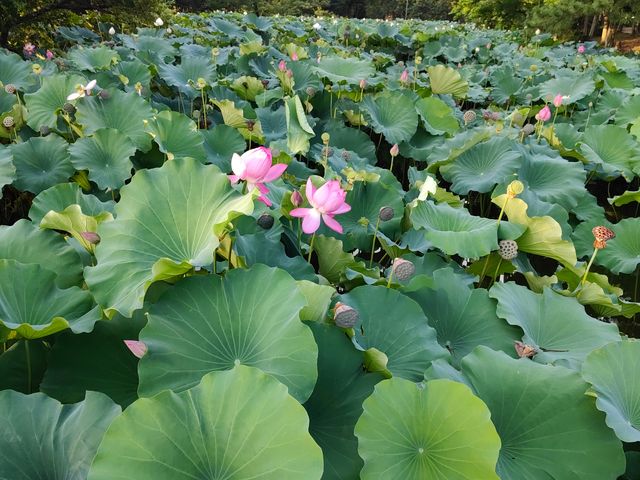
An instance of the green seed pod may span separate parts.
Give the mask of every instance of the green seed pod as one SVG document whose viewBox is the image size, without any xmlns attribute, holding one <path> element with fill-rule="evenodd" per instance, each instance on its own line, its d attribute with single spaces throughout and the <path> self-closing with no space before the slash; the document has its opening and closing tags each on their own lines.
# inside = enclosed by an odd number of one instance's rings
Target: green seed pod
<svg viewBox="0 0 640 480">
<path fill-rule="evenodd" d="M 337 302 L 334 311 L 334 321 L 337 326 L 343 328 L 353 328 L 357 323 L 359 319 L 359 315 L 358 311 L 349 306 L 344 304 L 340 302 Z"/>
<path fill-rule="evenodd" d="M 2 123 L 5 128 L 9 129 L 13 127 L 15 123 L 14 119 L 12 116 L 8 116 L 3 119 Z"/>
<path fill-rule="evenodd" d="M 274 217 L 270 215 L 265 213 L 260 216 L 257 220 L 257 224 L 262 228 L 266 230 L 268 230 L 272 228 L 274 224 Z"/>
<path fill-rule="evenodd" d="M 380 209 L 379 213 L 379 217 L 381 221 L 385 222 L 391 220 L 394 216 L 394 211 L 392 207 L 388 206 L 385 206 Z"/>
<path fill-rule="evenodd" d="M 471 123 L 475 121 L 477 116 L 475 111 L 471 110 L 469 110 L 464 113 L 463 118 L 465 125 Z"/>
</svg>

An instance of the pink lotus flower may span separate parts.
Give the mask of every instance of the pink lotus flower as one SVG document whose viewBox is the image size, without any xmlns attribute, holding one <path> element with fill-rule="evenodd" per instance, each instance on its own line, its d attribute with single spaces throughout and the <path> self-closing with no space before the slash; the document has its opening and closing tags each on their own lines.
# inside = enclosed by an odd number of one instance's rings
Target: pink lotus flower
<svg viewBox="0 0 640 480">
<path fill-rule="evenodd" d="M 554 97 L 553 102 L 554 106 L 557 108 L 561 106 L 563 102 L 563 96 L 560 94 L 558 94 Z"/>
<path fill-rule="evenodd" d="M 586 50 L 584 45 L 579 45 L 577 49 L 577 52 L 580 54 L 584 54 L 585 50 Z"/>
<path fill-rule="evenodd" d="M 23 51 L 26 56 L 30 56 L 34 54 L 37 47 L 30 42 L 28 42 L 24 45 L 23 50 Z"/>
<path fill-rule="evenodd" d="M 48 60 L 52 60 L 54 58 L 54 54 L 51 50 L 47 50 L 46 53 L 46 59 Z"/>
<path fill-rule="evenodd" d="M 270 192 L 263 184 L 277 180 L 287 168 L 288 164 L 280 164 L 272 165 L 272 154 L 270 148 L 261 147 L 250 150 L 241 155 L 233 153 L 232 162 L 232 169 L 234 174 L 229 176 L 230 181 L 234 184 L 241 180 L 246 180 L 249 192 L 256 188 L 262 193 L 257 199 L 266 205 L 271 207 L 272 203 L 265 195 Z"/>
<path fill-rule="evenodd" d="M 145 343 L 141 341 L 131 340 L 123 340 L 128 349 L 138 358 L 142 358 L 146 353 L 148 348 Z"/>
<path fill-rule="evenodd" d="M 279 71 L 284 72 L 287 70 L 286 63 L 284 60 L 280 60 L 278 67 Z"/>
<path fill-rule="evenodd" d="M 307 181 L 305 194 L 312 208 L 298 208 L 291 211 L 290 215 L 294 217 L 303 218 L 302 227 L 303 232 L 307 234 L 315 233 L 320 226 L 321 218 L 327 226 L 338 233 L 343 233 L 342 227 L 334 218 L 335 215 L 345 213 L 351 210 L 351 206 L 345 203 L 346 193 L 340 186 L 340 182 L 336 180 L 331 180 L 327 182 L 318 189 L 315 188 L 310 178 Z"/>
<path fill-rule="evenodd" d="M 299 60 L 299 56 L 298 56 L 297 52 L 294 51 L 291 56 L 292 61 L 297 61 Z"/>
<path fill-rule="evenodd" d="M 536 114 L 535 117 L 538 121 L 542 121 L 543 122 L 548 121 L 551 117 L 551 113 L 550 109 L 546 104 L 545 107 Z"/>
<path fill-rule="evenodd" d="M 400 82 L 403 83 L 407 83 L 409 79 L 409 73 L 407 69 L 404 69 L 400 76 Z"/>
</svg>

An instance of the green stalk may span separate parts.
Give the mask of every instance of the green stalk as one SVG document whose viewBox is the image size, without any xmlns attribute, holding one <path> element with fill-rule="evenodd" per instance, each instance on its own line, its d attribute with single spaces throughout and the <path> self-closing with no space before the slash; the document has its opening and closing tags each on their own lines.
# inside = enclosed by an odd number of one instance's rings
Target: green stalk
<svg viewBox="0 0 640 480">
<path fill-rule="evenodd" d="M 595 248 L 592 256 L 587 266 L 584 274 L 581 281 L 581 285 L 584 285 L 586 282 L 587 276 L 592 265 L 596 257 L 597 253 L 599 249 Z"/>
<path fill-rule="evenodd" d="M 510 199 L 510 198 L 508 195 L 507 198 L 502 207 L 501 208 L 498 219 L 497 220 L 497 226 L 499 226 L 504 213 L 504 211 Z"/>
<path fill-rule="evenodd" d="M 316 234 L 314 232 L 311 239 L 309 251 L 308 256 L 308 263 L 311 264 L 312 253 L 313 251 L 313 246 Z"/>
<path fill-rule="evenodd" d="M 499 259 L 499 261 L 493 277 L 493 282 L 494 284 L 496 280 L 498 275 L 500 266 L 501 266 L 502 258 L 501 256 Z"/>
<path fill-rule="evenodd" d="M 204 117 L 204 123 L 205 131 L 207 128 L 207 106 L 205 101 L 205 97 L 204 88 L 202 89 L 201 90 L 202 106 Z"/>
<path fill-rule="evenodd" d="M 387 288 L 388 288 L 392 287 L 391 286 L 393 275 L 393 265 L 392 263 L 389 279 L 388 277 Z"/>
<path fill-rule="evenodd" d="M 372 268 L 375 247 L 377 236 L 380 220 L 380 216 L 378 215 L 374 234 L 372 243 L 370 259 L 369 268 Z"/>
<path fill-rule="evenodd" d="M 29 344 L 29 340 L 26 339 L 24 340 L 26 357 L 27 368 L 28 382 L 27 388 L 29 395 L 32 391 L 32 373 L 31 362 Z"/>
</svg>

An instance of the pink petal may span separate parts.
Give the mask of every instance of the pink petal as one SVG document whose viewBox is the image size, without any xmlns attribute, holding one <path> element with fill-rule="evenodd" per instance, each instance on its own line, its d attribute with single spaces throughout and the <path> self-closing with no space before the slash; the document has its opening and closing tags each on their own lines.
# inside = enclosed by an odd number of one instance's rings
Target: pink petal
<svg viewBox="0 0 640 480">
<path fill-rule="evenodd" d="M 309 213 L 304 217 L 302 224 L 302 229 L 304 233 L 309 234 L 315 233 L 318 229 L 320 225 L 321 215 L 317 210 L 313 209 L 308 209 Z"/>
<path fill-rule="evenodd" d="M 255 186 L 261 193 L 262 194 L 268 194 L 269 192 L 269 191 L 264 184 L 260 183 L 256 183 Z"/>
<path fill-rule="evenodd" d="M 340 214 L 348 212 L 351 210 L 351 206 L 349 204 L 345 203 L 344 203 L 330 213 L 333 215 Z"/>
<path fill-rule="evenodd" d="M 314 207 L 319 208 L 324 207 L 328 199 L 332 192 L 333 188 L 332 182 L 334 181 L 327 182 L 316 190 L 313 196 L 313 202 L 310 201 Z"/>
<path fill-rule="evenodd" d="M 261 196 L 257 198 L 257 200 L 263 203 L 268 207 L 270 207 L 272 206 L 272 202 L 265 196 L 261 195 Z"/>
<path fill-rule="evenodd" d="M 322 218 L 325 224 L 331 229 L 341 234 L 343 233 L 343 231 L 342 226 L 330 215 L 324 214 L 323 213 Z"/>
<path fill-rule="evenodd" d="M 308 208 L 297 208 L 295 209 L 294 209 L 289 212 L 291 216 L 299 218 L 303 218 L 307 216 L 312 209 Z"/>
<path fill-rule="evenodd" d="M 266 175 L 262 178 L 262 182 L 266 183 L 271 182 L 275 180 L 281 176 L 288 166 L 287 164 L 276 164 L 271 167 Z"/>
<path fill-rule="evenodd" d="M 137 358 L 141 358 L 145 355 L 147 351 L 147 347 L 145 343 L 141 341 L 131 340 L 124 340 L 125 344 L 128 348 Z"/>
<path fill-rule="evenodd" d="M 236 175 L 228 175 L 228 178 L 232 184 L 233 184 L 237 183 L 240 179 L 240 177 Z"/>
<path fill-rule="evenodd" d="M 311 203 L 316 191 L 315 187 L 312 182 L 310 177 L 309 177 L 306 184 L 305 194 L 307 198 L 307 200 Z"/>
</svg>

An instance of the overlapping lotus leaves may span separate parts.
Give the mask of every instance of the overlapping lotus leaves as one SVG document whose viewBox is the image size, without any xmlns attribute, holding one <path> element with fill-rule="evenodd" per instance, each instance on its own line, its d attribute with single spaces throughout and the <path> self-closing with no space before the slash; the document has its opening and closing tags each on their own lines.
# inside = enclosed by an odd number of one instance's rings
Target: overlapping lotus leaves
<svg viewBox="0 0 640 480">
<path fill-rule="evenodd" d="M 340 282 L 345 269 L 357 263 L 353 254 L 344 252 L 343 242 L 335 238 L 320 235 L 315 238 L 314 249 L 318 258 L 318 269 L 319 273 L 332 283 Z"/>
<path fill-rule="evenodd" d="M 358 84 L 360 80 L 368 80 L 374 75 L 375 70 L 371 62 L 366 60 L 353 58 L 343 58 L 336 56 L 325 56 L 315 68 L 319 76 L 326 78 L 334 83 L 339 83 Z"/>
<path fill-rule="evenodd" d="M 49 231 L 41 230 L 28 221 L 23 219 L 10 226 L 0 226 L 0 259 L 9 259 L 25 264 L 37 264 L 44 269 L 55 274 L 55 284 L 62 289 L 73 286 L 80 286 L 82 281 L 82 270 L 83 266 L 80 257 L 73 247 L 68 244 L 59 234 Z"/>
<path fill-rule="evenodd" d="M 634 177 L 632 171 L 640 170 L 640 145 L 624 128 L 614 125 L 598 125 L 587 128 L 580 146 L 580 151 L 585 158 L 597 168 L 602 171 L 607 178 L 614 178 L 622 174 L 628 181 Z"/>
<path fill-rule="evenodd" d="M 587 315 L 582 305 L 573 298 L 560 295 L 545 287 L 541 295 L 531 291 L 524 287 L 511 282 L 494 284 L 488 295 L 498 301 L 497 315 L 511 324 L 521 327 L 524 332 L 523 342 L 537 349 L 536 360 L 542 363 L 550 363 L 562 360 L 566 362 L 582 362 L 590 352 L 610 342 L 621 341 L 617 325 L 601 322 Z"/>
<path fill-rule="evenodd" d="M 302 153 L 305 154 L 309 149 L 309 140 L 315 136 L 314 131 L 308 123 L 302 103 L 297 95 L 294 97 L 289 97 L 285 98 L 285 113 L 287 129 L 287 145 L 292 154 Z"/>
<path fill-rule="evenodd" d="M 571 104 L 579 101 L 591 94 L 595 88 L 595 83 L 590 75 L 571 71 L 565 69 L 556 73 L 556 77 L 547 81 L 540 85 L 540 94 L 543 99 L 550 101 L 558 94 L 570 97 L 562 101 L 564 105 Z"/>
<path fill-rule="evenodd" d="M 611 227 L 617 237 L 606 242 L 606 247 L 599 252 L 596 258 L 596 263 L 606 267 L 612 272 L 617 274 L 622 273 L 633 273 L 640 262 L 640 218 L 626 218 Z"/>
<path fill-rule="evenodd" d="M 204 166 L 194 159 L 175 159 L 158 169 L 139 171 L 130 183 L 121 189 L 121 199 L 116 208 L 116 221 L 102 223 L 98 231 L 102 241 L 96 248 L 97 265 L 85 269 L 85 279 L 96 299 L 110 316 L 115 310 L 128 317 L 136 309 L 141 307 L 146 289 L 155 281 L 172 278 L 190 271 L 194 268 L 211 265 L 214 250 L 220 244 L 214 228 L 221 228 L 236 215 L 251 213 L 253 206 L 252 194 L 241 195 L 232 189 L 226 176 L 216 166 Z"/>
<path fill-rule="evenodd" d="M 520 153 L 512 148 L 513 143 L 510 139 L 503 137 L 495 137 L 487 141 L 473 146 L 460 155 L 451 163 L 440 168 L 440 172 L 446 180 L 452 183 L 451 190 L 459 194 L 467 194 L 471 191 L 484 193 L 492 190 L 495 185 L 504 181 L 510 181 L 522 162 Z"/>
<path fill-rule="evenodd" d="M 0 477 L 15 480 L 31 480 L 42 478 L 54 480 L 85 480 L 91 463 L 106 430 L 113 420 L 120 412 L 120 408 L 104 395 L 96 392 L 87 392 L 85 401 L 71 405 L 65 405 L 41 393 L 26 395 L 9 390 L 0 391 Z"/>
<path fill-rule="evenodd" d="M 47 367 L 47 362 L 49 350 L 44 341 L 22 340 L 15 343 L 4 352 L 0 358 L 0 390 L 11 390 L 28 394 L 37 390 Z"/>
<path fill-rule="evenodd" d="M 640 342 L 632 339 L 619 342 L 611 343 L 591 353 L 583 363 L 582 374 L 585 380 L 593 385 L 597 395 L 596 404 L 599 410 L 605 412 L 607 425 L 614 430 L 619 439 L 625 442 L 636 442 L 640 440 L 640 406 L 637 401 L 640 394 L 640 386 L 637 374 L 639 368 L 640 352 Z"/>
<path fill-rule="evenodd" d="M 595 480 L 614 479 L 624 472 L 625 461 L 621 443 L 604 423 L 604 415 L 596 410 L 593 399 L 585 394 L 587 385 L 577 373 L 563 368 L 537 364 L 527 359 L 514 360 L 501 352 L 496 352 L 486 347 L 479 347 L 462 360 L 462 371 L 469 380 L 475 392 L 487 405 L 491 414 L 491 419 L 500 437 L 502 445 L 496 471 L 502 480 L 538 480 L 542 478 Z"/>
<path fill-rule="evenodd" d="M 78 204 L 84 214 L 92 216 L 98 216 L 103 212 L 108 212 L 112 213 L 115 205 L 111 200 L 103 202 L 93 195 L 83 194 L 77 183 L 62 183 L 54 186 L 42 192 L 34 198 L 29 214 L 29 218 L 36 224 L 39 224 L 46 214 L 50 211 L 61 212 L 71 205 Z"/>
<path fill-rule="evenodd" d="M 67 96 L 75 91 L 77 85 L 88 83 L 84 78 L 78 75 L 65 75 L 59 74 L 43 78 L 41 87 L 36 92 L 24 95 L 26 107 L 28 111 L 28 115 L 27 124 L 37 132 L 43 126 L 51 128 L 55 128 L 59 118 L 59 114 L 62 108 L 67 102 Z"/>
<path fill-rule="evenodd" d="M 469 90 L 469 85 L 467 81 L 463 79 L 459 72 L 452 68 L 442 65 L 436 65 L 427 68 L 431 89 L 434 94 L 450 94 L 457 98 L 464 98 Z"/>
<path fill-rule="evenodd" d="M 419 119 L 412 99 L 406 95 L 384 93 L 375 97 L 371 96 L 366 96 L 362 103 L 362 110 L 368 122 L 376 133 L 382 134 L 390 144 L 399 144 L 405 141 L 409 141 L 416 131 Z"/>
<path fill-rule="evenodd" d="M 227 125 L 222 124 L 216 126 L 209 130 L 202 132 L 207 162 L 217 166 L 224 172 L 231 171 L 231 160 L 233 153 L 242 152 L 246 147 L 246 142 L 240 133 L 235 129 Z"/>
<path fill-rule="evenodd" d="M 91 72 L 95 72 L 103 70 L 108 70 L 112 65 L 117 63 L 121 59 L 117 52 L 103 45 L 100 46 L 89 48 L 79 47 L 68 52 L 67 55 L 68 59 L 75 65 L 78 70 L 85 70 Z"/>
<path fill-rule="evenodd" d="M 30 62 L 23 61 L 21 57 L 14 53 L 6 51 L 0 52 L 0 82 L 3 86 L 11 83 L 21 90 L 27 88 L 32 83 L 32 70 Z"/>
<path fill-rule="evenodd" d="M 433 286 L 412 289 L 410 285 L 405 291 L 408 296 L 419 303 L 428 319 L 429 324 L 436 330 L 439 343 L 451 353 L 452 363 L 457 366 L 462 358 L 472 351 L 477 345 L 485 345 L 497 350 L 501 350 L 515 357 L 514 341 L 523 337 L 520 329 L 507 324 L 496 315 L 496 304 L 489 297 L 486 289 L 473 289 L 473 285 L 469 285 L 460 274 L 456 274 L 448 267 L 433 271 Z"/>
<path fill-rule="evenodd" d="M 152 119 L 152 111 L 150 105 L 145 99 L 132 92 L 126 93 L 120 90 L 109 90 L 109 97 L 105 100 L 98 97 L 87 97 L 80 99 L 77 103 L 76 120 L 84 127 L 84 134 L 92 134 L 103 128 L 112 128 L 127 136 L 136 147 L 143 151 L 149 151 L 151 144 L 151 138 L 145 128 L 145 124 Z"/>
<path fill-rule="evenodd" d="M 15 187 L 24 190 L 37 194 L 59 183 L 66 182 L 73 173 L 74 168 L 70 161 L 67 142 L 54 134 L 47 137 L 34 137 L 23 143 L 16 144 L 11 147 L 16 174 Z"/>
<path fill-rule="evenodd" d="M 206 156 L 204 148 L 204 138 L 200 135 L 197 125 L 190 119 L 186 116 L 178 112 L 172 111 L 163 111 L 154 117 L 148 124 L 148 131 L 161 151 L 166 154 L 168 161 L 177 158 L 191 157 L 204 162 Z"/>
<path fill-rule="evenodd" d="M 0 200 L 2 197 L 2 187 L 10 184 L 15 180 L 16 176 L 16 170 L 14 166 L 12 161 L 13 157 L 10 149 L 6 147 L 0 147 Z"/>
<path fill-rule="evenodd" d="M 376 349 L 386 355 L 388 362 L 384 367 L 393 375 L 416 381 L 422 379 L 425 370 L 434 359 L 448 357 L 448 352 L 438 344 L 435 330 L 428 325 L 428 321 L 419 305 L 414 301 L 397 291 L 380 286 L 367 286 L 358 287 L 346 294 L 340 296 L 340 301 L 358 311 L 359 319 L 355 326 L 353 339 L 361 350 Z"/>
<path fill-rule="evenodd" d="M 125 91 L 135 91 L 135 87 L 138 83 L 144 87 L 142 88 L 148 88 L 151 80 L 151 74 L 147 65 L 137 59 L 129 61 L 121 62 L 117 64 L 113 71 L 120 81 L 124 85 Z"/>
<path fill-rule="evenodd" d="M 178 88 L 179 91 L 185 93 L 189 96 L 200 96 L 200 91 L 195 84 L 200 79 L 204 79 L 208 86 L 213 84 L 215 76 L 215 67 L 209 60 L 193 56 L 183 56 L 179 65 L 165 64 L 158 65 L 158 70 L 160 77 L 170 85 Z"/>
<path fill-rule="evenodd" d="M 458 131 L 459 127 L 458 121 L 453 114 L 451 107 L 435 96 L 422 98 L 416 102 L 415 107 L 422 120 L 424 128 L 430 133 L 434 135 L 453 134 Z"/>
<path fill-rule="evenodd" d="M 236 129 L 245 139 L 257 142 L 262 142 L 264 138 L 260 122 L 252 120 L 252 126 L 250 131 L 248 127 L 249 125 L 247 117 L 245 118 L 243 109 L 236 107 L 234 101 L 226 99 L 222 100 L 218 100 L 212 99 L 211 102 L 220 109 L 225 124 Z"/>
<path fill-rule="evenodd" d="M 88 170 L 90 179 L 96 183 L 100 189 L 106 189 L 115 190 L 120 188 L 131 175 L 132 164 L 130 160 L 137 148 L 132 144 L 128 137 L 114 129 L 100 129 L 89 137 L 81 138 L 71 145 L 69 149 L 71 164 L 78 170 Z"/>
<path fill-rule="evenodd" d="M 109 428 L 93 462 L 88 480 L 111 480 L 118 478 L 185 480 L 200 477 L 254 478 L 262 480 L 290 478 L 321 479 L 323 469 L 322 452 L 307 431 L 309 423 L 307 415 L 302 406 L 287 393 L 287 388 L 272 377 L 256 369 L 240 365 L 229 371 L 209 373 L 196 387 L 181 393 L 165 391 L 151 398 L 140 399 L 130 406 Z"/>
<path fill-rule="evenodd" d="M 362 460 L 358 455 L 358 441 L 354 434 L 354 428 L 362 412 L 362 402 L 373 393 L 374 385 L 384 378 L 380 374 L 365 372 L 362 367 L 363 357 L 361 353 L 354 349 L 347 336 L 339 329 L 331 325 L 324 325 L 312 322 L 309 326 L 313 332 L 319 350 L 318 361 L 318 379 L 313 393 L 304 405 L 310 418 L 309 432 L 323 450 L 324 464 L 324 473 L 322 478 L 326 480 L 337 479 L 357 478 L 363 464 Z"/>
<path fill-rule="evenodd" d="M 141 331 L 140 338 L 150 349 L 140 362 L 140 395 L 149 396 L 166 389 L 182 391 L 198 383 L 204 374 L 214 370 L 227 370 L 239 364 L 254 366 L 272 375 L 287 386 L 291 395 L 300 401 L 305 401 L 311 393 L 317 377 L 316 363 L 317 349 L 311 331 L 299 321 L 299 311 L 306 303 L 304 296 L 298 291 L 295 281 L 285 271 L 255 264 L 250 270 L 232 270 L 224 278 L 194 277 L 185 280 L 166 293 L 150 308 L 148 325 Z"/>
<path fill-rule="evenodd" d="M 359 442 L 358 450 L 365 463 L 361 475 L 362 480 L 384 478 L 401 478 L 409 480 L 430 479 L 439 480 L 464 479 L 473 480 L 477 479 L 498 480 L 495 469 L 501 442 L 494 426 L 491 422 L 491 415 L 486 405 L 463 384 L 443 379 L 417 384 L 401 378 L 393 378 L 377 384 L 374 392 L 363 404 L 364 411 L 356 426 L 355 432 Z"/>
<path fill-rule="evenodd" d="M 457 254 L 463 257 L 476 258 L 489 254 L 492 250 L 497 249 L 497 221 L 473 216 L 464 208 L 454 208 L 445 203 L 435 204 L 430 201 L 420 202 L 412 211 L 410 217 L 415 228 L 423 229 L 425 238 L 435 247 L 450 255 Z"/>
<path fill-rule="evenodd" d="M 27 339 L 41 338 L 68 328 L 77 333 L 91 331 L 95 322 L 100 319 L 100 313 L 95 309 L 92 296 L 87 291 L 74 286 L 62 290 L 56 286 L 56 274 L 34 263 L 25 264 L 12 260 L 1 259 L 0 264 L 0 325 Z"/>
<path fill-rule="evenodd" d="M 65 403 L 81 401 L 86 391 L 97 391 L 107 395 L 124 408 L 137 399 L 138 377 L 137 369 L 138 360 L 125 345 L 124 340 L 136 339 L 141 328 L 147 320 L 140 309 L 131 318 L 117 317 L 109 321 L 97 322 L 92 333 L 82 334 L 62 333 L 57 339 L 49 354 L 49 363 L 39 388 L 42 392 Z"/>
<path fill-rule="evenodd" d="M 55 230 L 68 233 L 85 249 L 89 252 L 93 253 L 95 249 L 95 242 L 86 237 L 86 233 L 96 233 L 99 224 L 103 222 L 113 220 L 112 214 L 108 212 L 103 212 L 96 216 L 91 216 L 83 214 L 79 205 L 71 205 L 60 212 L 50 211 L 44 216 L 40 224 L 41 228 Z"/>
<path fill-rule="evenodd" d="M 523 84 L 523 80 L 518 77 L 516 73 L 510 65 L 505 65 L 498 69 L 493 71 L 491 75 L 491 82 L 494 88 L 491 91 L 491 98 L 495 100 L 498 104 L 503 104 L 509 101 L 513 96 L 517 94 Z"/>
</svg>

